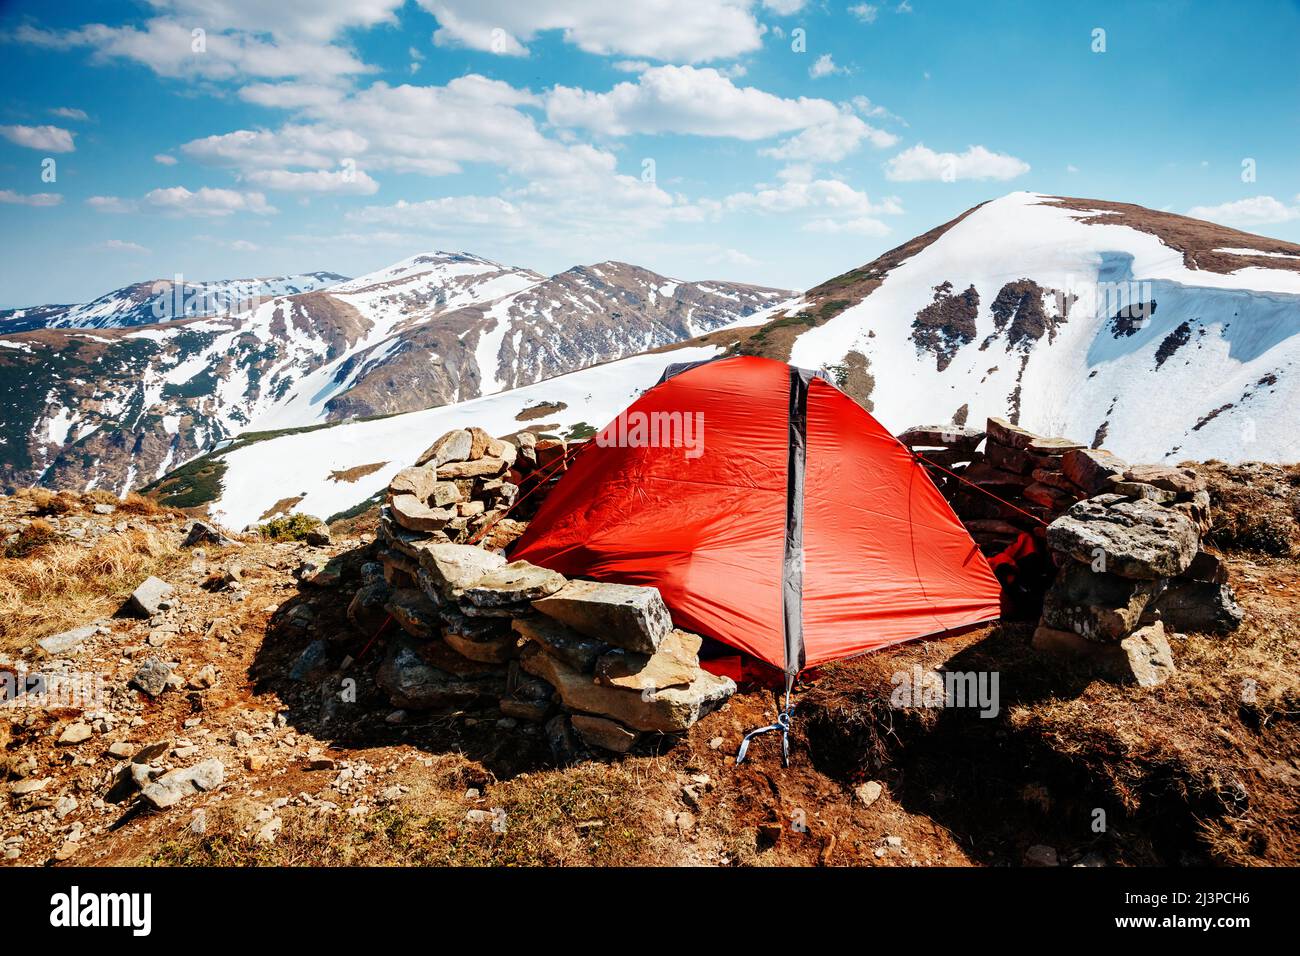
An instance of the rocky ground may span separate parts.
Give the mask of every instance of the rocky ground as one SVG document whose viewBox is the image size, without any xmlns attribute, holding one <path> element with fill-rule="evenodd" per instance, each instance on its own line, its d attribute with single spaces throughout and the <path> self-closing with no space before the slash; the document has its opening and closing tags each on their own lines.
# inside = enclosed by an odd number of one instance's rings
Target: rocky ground
<svg viewBox="0 0 1300 956">
<path fill-rule="evenodd" d="M 192 518 L 139 504 L 66 496 L 0 498 L 0 539 L 4 544 L 0 673 L 47 673 L 47 690 L 89 673 L 103 677 L 103 701 L 91 708 L 26 706 L 20 697 L 0 712 L 0 854 L 8 865 L 225 864 L 460 864 L 921 865 L 1221 863 L 1297 863 L 1298 738 L 1300 562 L 1261 551 L 1247 529 L 1223 545 L 1231 579 L 1248 620 L 1229 638 L 1190 634 L 1173 640 L 1178 673 L 1159 687 L 1133 688 L 1061 673 L 1030 648 L 1033 622 L 985 628 L 945 641 L 920 642 L 827 669 L 799 696 L 792 767 L 781 768 L 775 737 L 760 737 L 745 765 L 733 765 L 742 733 L 776 716 L 770 693 L 747 687 L 679 739 L 649 735 L 632 754 L 557 765 L 541 727 L 490 709 L 435 715 L 396 711 L 373 681 L 387 636 L 359 633 L 345 616 L 374 537 L 364 518 L 311 543 L 246 536 L 184 543 Z M 997 670 L 1001 680 L 1000 712 L 889 706 L 899 674 Z M 1294 513 L 1297 483 L 1288 471 L 1225 472 L 1210 481 L 1217 504 L 1266 496 L 1270 514 Z M 99 556 L 97 586 L 71 595 L 46 571 Z M 118 611 L 150 575 L 170 586 L 146 588 L 139 607 Z"/>
</svg>

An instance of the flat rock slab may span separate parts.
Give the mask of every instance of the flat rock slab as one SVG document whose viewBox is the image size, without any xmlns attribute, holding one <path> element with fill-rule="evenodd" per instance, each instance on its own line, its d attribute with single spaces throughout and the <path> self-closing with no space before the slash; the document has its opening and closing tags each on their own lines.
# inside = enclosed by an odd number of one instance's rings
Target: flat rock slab
<svg viewBox="0 0 1300 956">
<path fill-rule="evenodd" d="M 568 582 L 564 576 L 548 569 L 542 568 L 525 561 L 515 561 L 487 573 L 472 587 L 466 589 L 464 596 L 469 602 L 479 607 L 495 607 L 543 598 L 560 591 Z"/>
<path fill-rule="evenodd" d="M 702 641 L 700 636 L 674 629 L 661 643 L 657 651 L 652 655 L 621 649 L 617 649 L 601 656 L 596 663 L 595 680 L 603 685 L 637 690 L 659 690 L 664 688 L 689 686 L 701 673 L 698 656 Z"/>
<path fill-rule="evenodd" d="M 636 691 L 593 683 L 591 678 L 550 655 L 534 644 L 525 649 L 520 661 L 523 669 L 555 686 L 565 707 L 574 711 L 608 717 L 636 730 L 675 733 L 685 731 L 703 716 L 722 706 L 736 690 L 733 680 L 701 671 L 699 676 L 690 686 L 656 691 Z"/>
<path fill-rule="evenodd" d="M 44 652 L 51 655 L 63 654 L 73 650 L 90 638 L 107 631 L 101 624 L 92 623 L 41 639 L 36 643 Z"/>
<path fill-rule="evenodd" d="M 1147 607 L 1163 586 L 1161 579 L 1136 579 L 1092 571 L 1089 566 L 1071 560 L 1062 569 L 1044 597 L 1042 618 L 1044 623 L 1054 628 L 1069 630 L 1089 639 L 1104 642 L 1117 642 L 1134 630 Z"/>
<path fill-rule="evenodd" d="M 635 744 L 639 736 L 637 732 L 607 718 L 580 714 L 575 714 L 570 719 L 572 727 L 586 745 L 621 754 L 626 753 Z"/>
<path fill-rule="evenodd" d="M 1047 528 L 1047 540 L 1050 547 L 1086 564 L 1100 563 L 1104 571 L 1132 578 L 1176 577 L 1189 567 L 1198 550 L 1199 536 L 1195 527 L 1186 516 L 1144 499 L 1105 504 L 1102 499 L 1090 499 L 1075 504 Z"/>
<path fill-rule="evenodd" d="M 413 494 L 395 494 L 390 501 L 391 512 L 397 523 L 409 530 L 420 532 L 433 532 L 443 530 L 456 515 L 455 508 L 431 508 Z"/>
<path fill-rule="evenodd" d="M 469 457 L 473 446 L 473 438 L 467 429 L 455 429 L 444 434 L 438 439 L 416 459 L 415 465 L 419 466 L 431 463 L 436 467 L 451 461 L 463 461 Z"/>
<path fill-rule="evenodd" d="M 1121 475 L 1127 467 L 1125 462 L 1117 456 L 1103 449 L 1074 449 L 1066 452 L 1062 459 L 1061 470 L 1065 477 L 1090 496 L 1102 491 L 1107 481 L 1114 476 Z"/>
<path fill-rule="evenodd" d="M 449 608 L 442 611 L 442 637 L 451 648 L 470 660 L 486 663 L 505 663 L 518 655 L 519 636 L 509 627 L 509 621 L 498 619 L 470 618 Z"/>
<path fill-rule="evenodd" d="M 192 548 L 204 544 L 210 544 L 222 547 L 231 546 L 237 543 L 234 539 L 230 538 L 213 525 L 202 521 L 194 521 L 187 530 L 186 536 L 182 544 L 182 548 Z"/>
<path fill-rule="evenodd" d="M 440 465 L 437 470 L 438 477 L 445 480 L 452 479 L 502 475 L 508 470 L 509 464 L 502 458 L 485 458 L 469 461 L 454 461 Z"/>
<path fill-rule="evenodd" d="M 195 794 L 215 789 L 224 781 L 224 766 L 220 760 L 212 759 L 190 767 L 171 770 L 142 788 L 141 796 L 156 809 L 166 809 Z"/>
<path fill-rule="evenodd" d="M 137 586 L 128 599 L 124 608 L 127 613 L 140 617 L 152 617 L 161 609 L 160 605 L 174 594 L 174 587 L 156 576 L 150 576 Z"/>
<path fill-rule="evenodd" d="M 1133 465 L 1124 472 L 1124 480 L 1148 484 L 1181 495 L 1190 496 L 1207 488 L 1206 482 L 1193 469 L 1156 465 Z"/>
<path fill-rule="evenodd" d="M 571 581 L 565 588 L 550 596 L 533 602 L 534 608 L 583 634 L 629 650 L 652 654 L 673 629 L 671 618 L 657 588 L 587 581 Z"/>
<path fill-rule="evenodd" d="M 501 555 L 472 545 L 448 544 L 425 544 L 418 549 L 421 568 L 427 572 L 430 584 L 448 601 L 458 600 L 466 588 L 473 586 L 487 573 L 505 565 L 507 560 Z"/>
<path fill-rule="evenodd" d="M 581 673 L 588 674 L 592 673 L 600 656 L 609 651 L 611 646 L 602 641 L 579 633 L 559 622 L 540 614 L 515 619 L 512 623 L 513 630 L 522 637 L 538 644 L 547 652 Z"/>
</svg>

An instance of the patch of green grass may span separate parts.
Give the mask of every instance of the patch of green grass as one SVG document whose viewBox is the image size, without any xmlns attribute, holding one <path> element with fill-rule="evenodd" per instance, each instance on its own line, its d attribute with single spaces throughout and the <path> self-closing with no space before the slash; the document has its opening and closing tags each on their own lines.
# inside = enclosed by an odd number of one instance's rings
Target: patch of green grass
<svg viewBox="0 0 1300 956">
<path fill-rule="evenodd" d="M 311 515 L 300 513 L 295 513 L 272 519 L 264 524 L 258 526 L 257 530 L 264 539 L 278 542 L 303 540 L 309 532 L 321 524 L 320 519 Z"/>
<path fill-rule="evenodd" d="M 578 441 L 588 439 L 596 435 L 598 430 L 586 422 L 582 421 L 577 423 L 568 429 L 565 434 L 565 438 L 569 441 Z"/>
</svg>

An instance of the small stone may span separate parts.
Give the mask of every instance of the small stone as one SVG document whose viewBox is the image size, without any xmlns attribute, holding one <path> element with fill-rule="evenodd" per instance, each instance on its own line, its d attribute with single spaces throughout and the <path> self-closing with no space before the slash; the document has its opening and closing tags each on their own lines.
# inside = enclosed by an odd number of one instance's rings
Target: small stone
<svg viewBox="0 0 1300 956">
<path fill-rule="evenodd" d="M 201 544 L 210 543 L 222 547 L 233 545 L 237 543 L 213 525 L 202 521 L 195 521 L 189 526 L 182 548 L 192 548 Z"/>
<path fill-rule="evenodd" d="M 199 690 L 212 688 L 217 682 L 218 678 L 218 674 L 214 665 L 210 663 L 199 669 L 192 678 L 189 684 L 190 688 Z"/>
<path fill-rule="evenodd" d="M 118 741 L 111 743 L 106 752 L 111 756 L 117 759 L 127 759 L 131 757 L 135 750 L 135 745 L 127 741 Z"/>
<path fill-rule="evenodd" d="M 867 781 L 857 786 L 854 791 L 856 798 L 865 806 L 870 806 L 879 799 L 883 792 L 883 788 L 882 784 L 876 781 Z"/>
<path fill-rule="evenodd" d="M 173 586 L 155 576 L 150 576 L 137 586 L 126 602 L 125 609 L 128 613 L 147 618 L 159 613 L 162 603 L 174 594 Z"/>
<path fill-rule="evenodd" d="M 713 750 L 721 749 L 724 744 L 724 738 L 720 737 L 714 737 L 708 742 L 708 746 Z"/>
<path fill-rule="evenodd" d="M 172 671 L 171 665 L 155 658 L 149 658 L 135 672 L 130 683 L 151 697 L 157 697 L 166 690 Z"/>
<path fill-rule="evenodd" d="M 260 843 L 274 843 L 283 827 L 283 823 L 281 817 L 275 816 L 268 821 L 260 828 L 255 837 L 255 840 Z"/>
<path fill-rule="evenodd" d="M 574 714 L 571 718 L 572 726 L 586 744 L 616 753 L 626 753 L 635 743 L 639 735 L 616 721 L 601 717 L 579 714 Z"/>
<path fill-rule="evenodd" d="M 888 835 L 884 837 L 885 846 L 896 849 L 903 847 L 903 840 L 901 837 L 894 835 Z"/>
<path fill-rule="evenodd" d="M 1031 846 L 1025 851 L 1024 862 L 1026 866 L 1053 867 L 1060 865 L 1057 850 L 1052 847 L 1040 844 Z"/>
<path fill-rule="evenodd" d="M 40 792 L 50 783 L 49 779 L 40 779 L 31 778 L 18 781 L 11 785 L 10 790 L 11 794 L 18 797 L 28 796 Z"/>
<path fill-rule="evenodd" d="M 309 530 L 306 534 L 304 539 L 306 543 L 312 546 L 321 547 L 330 546 L 332 539 L 331 532 L 328 526 L 323 523 L 320 523 Z"/>
<path fill-rule="evenodd" d="M 265 755 L 259 754 L 253 754 L 244 757 L 244 765 L 247 770 L 256 772 L 261 770 L 266 766 L 268 759 Z"/>
<path fill-rule="evenodd" d="M 65 794 L 56 801 L 53 809 L 56 817 L 59 819 L 63 819 L 76 810 L 78 806 L 78 802 L 75 797 L 69 794 Z"/>
<path fill-rule="evenodd" d="M 68 726 L 58 738 L 57 743 L 61 745 L 75 745 L 83 742 L 91 737 L 93 733 L 91 727 L 83 722 L 77 722 Z"/>
</svg>

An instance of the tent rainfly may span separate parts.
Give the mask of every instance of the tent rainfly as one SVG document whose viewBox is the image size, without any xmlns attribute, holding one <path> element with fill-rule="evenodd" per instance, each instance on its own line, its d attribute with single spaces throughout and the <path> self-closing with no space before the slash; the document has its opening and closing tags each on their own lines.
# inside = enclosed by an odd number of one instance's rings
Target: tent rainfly
<svg viewBox="0 0 1300 956">
<path fill-rule="evenodd" d="M 788 709 L 792 681 L 806 668 L 1000 617 L 1000 585 L 982 554 L 916 458 L 863 408 L 823 378 L 778 361 L 742 356 L 669 367 L 663 378 L 598 434 L 551 493 L 510 555 L 569 575 L 658 588 L 677 625 L 723 642 L 784 671 Z M 788 711 L 772 729 L 788 733 Z"/>
</svg>

